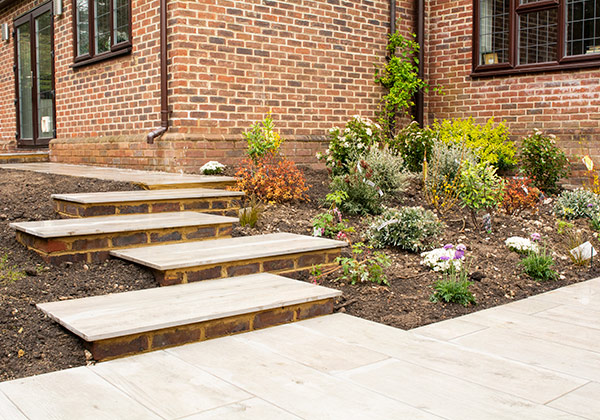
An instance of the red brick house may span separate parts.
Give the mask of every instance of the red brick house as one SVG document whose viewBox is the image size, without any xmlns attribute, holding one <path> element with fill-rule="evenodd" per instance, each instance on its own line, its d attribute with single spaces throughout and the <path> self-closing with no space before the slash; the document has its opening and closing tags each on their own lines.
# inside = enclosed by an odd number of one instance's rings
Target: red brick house
<svg viewBox="0 0 600 420">
<path fill-rule="evenodd" d="M 600 0 L 399 0 L 394 3 L 387 0 L 247 0 L 0 0 L 0 152 L 49 146 L 53 161 L 194 172 L 205 161 L 214 159 L 231 164 L 246 148 L 241 133 L 270 111 L 287 140 L 287 153 L 299 162 L 312 162 L 329 128 L 341 125 L 355 114 L 374 117 L 382 91 L 373 81 L 373 64 L 383 62 L 387 35 L 396 15 L 404 33 L 417 32 L 422 43 L 423 76 L 433 85 L 443 86 L 445 96 L 430 94 L 423 97 L 415 114 L 426 122 L 439 118 L 474 116 L 481 123 L 491 116 L 506 120 L 512 133 L 519 137 L 538 127 L 555 133 L 572 155 L 587 148 L 599 154 L 595 137 L 600 131 Z"/>
</svg>

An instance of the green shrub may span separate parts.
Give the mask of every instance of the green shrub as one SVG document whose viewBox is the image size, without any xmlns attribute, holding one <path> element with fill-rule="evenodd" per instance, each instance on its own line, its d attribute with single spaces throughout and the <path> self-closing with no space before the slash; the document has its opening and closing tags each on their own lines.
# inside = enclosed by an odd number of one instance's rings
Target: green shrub
<svg viewBox="0 0 600 420">
<path fill-rule="evenodd" d="M 541 131 L 537 130 L 531 135 L 523 139 L 520 152 L 520 162 L 522 170 L 525 175 L 532 179 L 535 186 L 546 193 L 554 193 L 558 192 L 557 182 L 562 178 L 567 176 L 570 172 L 568 160 L 565 154 L 555 143 L 555 136 L 552 135 L 544 136 Z"/>
<path fill-rule="evenodd" d="M 370 180 L 386 194 L 396 194 L 402 192 L 407 188 L 409 175 L 404 168 L 404 162 L 402 157 L 394 155 L 386 148 L 382 149 L 373 147 L 365 157 L 365 162 L 372 172 Z"/>
<path fill-rule="evenodd" d="M 258 122 L 251 126 L 250 130 L 244 133 L 248 146 L 247 153 L 254 163 L 256 163 L 262 158 L 269 154 L 276 155 L 279 153 L 279 149 L 283 141 L 279 133 L 275 130 L 275 126 L 270 113 L 262 122 Z"/>
<path fill-rule="evenodd" d="M 475 154 L 480 161 L 487 162 L 500 170 L 508 169 L 516 164 L 515 154 L 516 150 L 514 143 L 510 140 L 508 131 L 503 122 L 495 126 L 493 118 L 487 121 L 487 123 L 483 126 L 474 123 L 472 118 L 467 119 L 459 119 L 436 121 L 431 127 L 439 140 L 445 143 L 462 143 Z"/>
<path fill-rule="evenodd" d="M 544 246 L 537 252 L 530 252 L 527 257 L 523 259 L 520 263 L 524 268 L 525 273 L 534 279 L 542 281 L 551 280 L 557 277 L 557 273 L 551 268 L 554 264 L 552 256 Z"/>
<path fill-rule="evenodd" d="M 423 167 L 423 162 L 426 156 L 431 156 L 432 147 L 436 138 L 435 134 L 430 128 L 420 128 L 418 122 L 412 122 L 401 130 L 389 143 L 390 148 L 401 156 L 404 160 L 405 165 L 408 170 L 414 172 L 420 172 Z"/>
<path fill-rule="evenodd" d="M 443 224 L 434 213 L 421 207 L 405 207 L 398 209 L 387 209 L 381 216 L 376 218 L 371 224 L 366 235 L 375 247 L 382 248 L 388 246 L 397 247 L 408 251 L 419 252 L 432 249 L 437 239 L 441 234 L 443 230 Z"/>
<path fill-rule="evenodd" d="M 345 129 L 334 128 L 330 130 L 330 140 L 329 145 L 324 154 L 317 153 L 317 158 L 323 160 L 334 176 L 349 174 L 355 162 L 361 159 L 365 156 L 372 146 L 381 142 L 381 127 L 367 118 L 363 118 L 357 115 L 347 123 Z"/>
<path fill-rule="evenodd" d="M 475 226 L 480 226 L 477 222 L 477 213 L 481 210 L 485 210 L 491 217 L 502 201 L 504 190 L 504 180 L 496 174 L 496 169 L 488 163 L 484 161 L 476 165 L 467 162 L 461 173 L 461 181 L 459 189 L 459 195 L 463 205 L 470 210 L 473 222 Z"/>
<path fill-rule="evenodd" d="M 434 292 L 430 298 L 430 301 L 435 302 L 442 301 L 448 303 L 457 303 L 466 307 L 470 304 L 476 304 L 476 300 L 470 289 L 471 283 L 468 279 L 469 272 L 467 267 L 463 265 L 458 269 L 452 265 L 448 272 L 444 273 L 443 277 L 434 284 Z"/>
<path fill-rule="evenodd" d="M 580 218 L 588 218 L 592 219 L 600 213 L 600 196 L 588 190 L 582 189 L 578 189 L 573 191 L 563 191 L 557 198 L 554 207 L 554 213 L 559 217 L 569 220 Z"/>
<path fill-rule="evenodd" d="M 345 194 L 346 198 L 337 206 L 344 214 L 355 215 L 380 214 L 382 210 L 382 194 L 373 182 L 368 179 L 369 174 L 362 173 L 355 169 L 353 169 L 350 174 L 342 176 L 337 176 L 333 178 L 330 186 L 331 191 L 335 191 Z"/>
</svg>

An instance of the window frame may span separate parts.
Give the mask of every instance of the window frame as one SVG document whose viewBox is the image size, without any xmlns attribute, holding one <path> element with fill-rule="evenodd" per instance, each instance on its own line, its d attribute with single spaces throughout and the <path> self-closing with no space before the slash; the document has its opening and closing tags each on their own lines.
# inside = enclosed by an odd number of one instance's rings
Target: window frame
<svg viewBox="0 0 600 420">
<path fill-rule="evenodd" d="M 128 17 L 129 21 L 128 30 L 128 40 L 114 43 L 114 18 L 115 20 L 114 0 L 109 0 L 110 14 L 110 22 L 109 26 L 110 36 L 110 47 L 109 51 L 96 54 L 95 47 L 95 2 L 98 0 L 86 0 L 88 5 L 88 28 L 89 50 L 87 54 L 82 55 L 78 55 L 78 38 L 77 15 L 77 0 L 72 0 L 72 27 L 73 53 L 74 61 L 70 68 L 76 68 L 123 55 L 129 54 L 132 49 L 132 1 L 128 0 Z"/>
<path fill-rule="evenodd" d="M 521 5 L 518 0 L 509 0 L 509 28 L 508 53 L 509 63 L 485 64 L 480 64 L 479 50 L 480 36 L 480 0 L 473 0 L 473 7 L 472 73 L 471 77 L 480 77 L 530 73 L 594 67 L 600 67 L 600 53 L 575 55 L 571 56 L 566 55 L 566 0 L 541 0 Z M 518 65 L 518 44 L 519 16 L 524 13 L 548 10 L 556 8 L 558 12 L 557 31 L 557 61 Z"/>
</svg>

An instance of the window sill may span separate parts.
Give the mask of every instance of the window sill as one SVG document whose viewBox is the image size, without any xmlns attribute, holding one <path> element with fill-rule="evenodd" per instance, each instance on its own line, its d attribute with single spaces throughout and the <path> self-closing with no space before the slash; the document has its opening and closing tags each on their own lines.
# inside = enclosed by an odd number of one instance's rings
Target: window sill
<svg viewBox="0 0 600 420">
<path fill-rule="evenodd" d="M 470 77 L 474 79 L 499 76 L 521 75 L 544 72 L 556 72 L 588 68 L 600 68 L 600 61 L 595 61 L 591 62 L 572 62 L 560 64 L 545 64 L 533 66 L 512 68 L 508 69 L 487 69 L 489 70 L 478 69 L 471 72 Z"/>
<path fill-rule="evenodd" d="M 77 69 L 83 67 L 114 58 L 130 54 L 132 50 L 132 46 L 127 46 L 129 47 L 124 48 L 114 51 L 109 52 L 87 59 L 73 63 L 70 67 L 73 69 Z"/>
</svg>

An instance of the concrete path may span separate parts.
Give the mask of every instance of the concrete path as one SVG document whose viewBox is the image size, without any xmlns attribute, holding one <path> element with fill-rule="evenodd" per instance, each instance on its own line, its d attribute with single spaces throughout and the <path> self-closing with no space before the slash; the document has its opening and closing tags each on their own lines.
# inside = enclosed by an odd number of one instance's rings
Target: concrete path
<svg viewBox="0 0 600 420">
<path fill-rule="evenodd" d="M 457 419 L 511 419 L 600 419 L 600 278 L 510 304 L 410 331 L 404 331 L 342 314 L 337 314 L 272 328 L 112 361 L 0 384 L 0 419 L 260 419 L 342 419 Z"/>
</svg>

